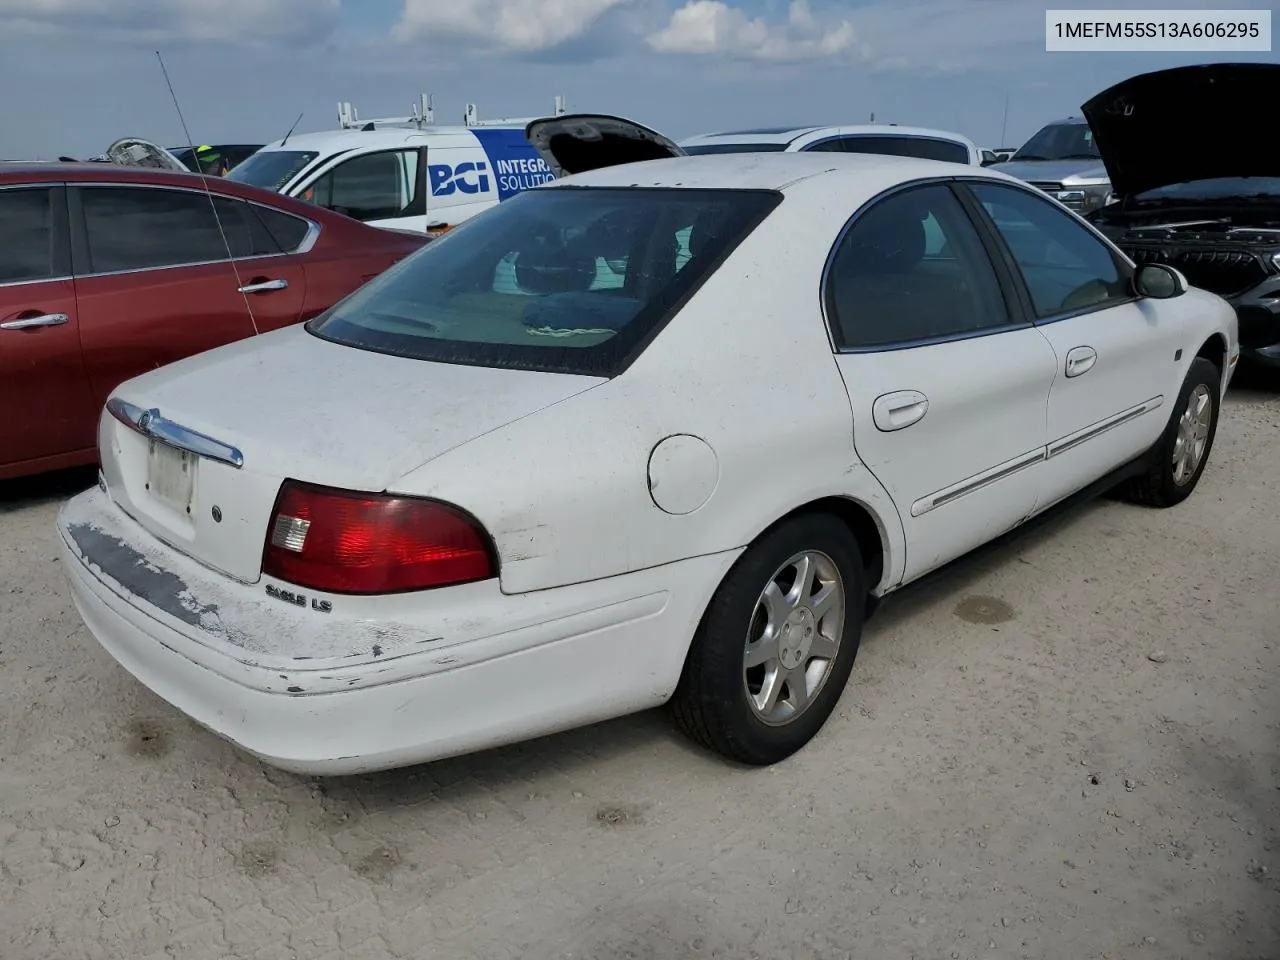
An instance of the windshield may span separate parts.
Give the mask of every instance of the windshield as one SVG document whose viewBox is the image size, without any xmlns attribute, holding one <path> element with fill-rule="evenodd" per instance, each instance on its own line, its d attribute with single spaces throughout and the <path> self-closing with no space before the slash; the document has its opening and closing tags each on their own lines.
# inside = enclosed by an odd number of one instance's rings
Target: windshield
<svg viewBox="0 0 1280 960">
<path fill-rule="evenodd" d="M 1100 159 L 1100 155 L 1093 138 L 1093 132 L 1087 123 L 1058 123 L 1045 126 L 1028 140 L 1012 157 L 1012 161 L 1036 160 Z"/>
<path fill-rule="evenodd" d="M 443 235 L 307 325 L 317 336 L 354 347 L 426 360 L 612 377 L 646 343 L 722 260 L 782 199 L 774 191 L 555 187 L 523 192 Z"/>
<path fill-rule="evenodd" d="M 1173 200 L 1208 200 L 1239 197 L 1259 197 L 1280 198 L 1280 177 L 1232 177 L 1207 179 L 1167 185 L 1137 194 L 1135 199 L 1142 200 L 1168 199 Z"/>
<path fill-rule="evenodd" d="M 787 144 L 772 142 L 737 142 L 735 143 L 725 143 L 707 144 L 682 147 L 685 153 L 689 155 L 720 154 L 762 152 L 780 152 L 785 151 Z"/>
<path fill-rule="evenodd" d="M 265 150 L 253 154 L 232 169 L 227 175 L 227 179 L 271 190 L 278 191 L 301 170 L 318 156 L 318 152 L 310 151 Z"/>
</svg>

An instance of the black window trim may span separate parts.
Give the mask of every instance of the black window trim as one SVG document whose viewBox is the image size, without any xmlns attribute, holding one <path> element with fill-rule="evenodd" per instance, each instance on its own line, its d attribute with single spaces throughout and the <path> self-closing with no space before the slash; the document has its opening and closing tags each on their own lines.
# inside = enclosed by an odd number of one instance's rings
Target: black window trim
<svg viewBox="0 0 1280 960">
<path fill-rule="evenodd" d="M 65 282 L 73 279 L 71 235 L 68 211 L 66 182 L 60 181 L 33 181 L 0 185 L 0 192 L 38 189 L 50 191 L 53 239 L 53 261 L 51 275 L 47 277 L 12 281 L 0 281 L 0 289 L 44 283 Z"/>
<path fill-rule="evenodd" d="M 971 210 L 971 218 L 977 218 L 1000 251 L 1001 260 L 1012 267 L 1012 280 L 1027 315 L 1035 326 L 1043 326 L 1107 310 L 1137 302 L 1143 299 L 1134 289 L 1135 264 L 1121 250 L 1091 224 L 1063 205 L 1028 184 L 975 176 L 955 177 L 964 204 Z M 1025 194 L 1074 220 L 1103 245 L 1110 255 L 1129 292 L 1127 296 L 1071 310 L 1060 311 L 1044 317 L 1037 317 L 1033 299 L 1017 261 L 1004 238 L 976 195 L 970 188 L 971 183 L 1008 188 Z"/>
<path fill-rule="evenodd" d="M 299 186 L 288 188 L 288 195 L 300 199 L 302 193 L 311 188 L 321 179 L 332 174 L 345 164 L 362 158 L 384 154 L 414 152 L 418 153 L 418 162 L 415 177 L 415 190 L 414 199 L 409 206 L 390 217 L 379 217 L 375 220 L 396 220 L 428 215 L 427 146 L 412 144 L 357 152 L 359 148 L 351 148 L 325 157 L 321 164 L 323 171 L 309 176 L 305 182 L 299 182 L 299 176 L 292 179 Z M 326 166 L 328 162 L 340 158 L 339 162 Z M 319 169 L 313 162 L 312 171 Z M 351 217 L 362 223 L 370 222 Z M 320 206 L 335 213 L 332 208 Z"/>
<path fill-rule="evenodd" d="M 87 228 L 81 194 L 81 190 L 110 188 L 163 190 L 190 193 L 206 197 L 206 191 L 200 188 L 158 183 L 136 183 L 116 181 L 82 181 L 67 183 L 67 209 L 71 226 L 70 235 L 71 269 L 73 277 L 84 278 L 124 275 L 164 270 L 170 270 L 230 263 L 249 263 L 281 257 L 305 255 L 314 247 L 323 229 L 320 223 L 301 215 L 252 200 L 215 190 L 210 191 L 215 198 L 260 206 L 304 221 L 309 225 L 301 243 L 294 250 L 246 257 L 225 257 L 212 260 L 105 271 L 93 271 L 87 236 Z"/>
<path fill-rule="evenodd" d="M 784 200 L 784 193 L 779 189 L 709 187 L 700 189 L 710 192 L 752 194 L 766 196 L 771 202 L 758 216 L 745 223 L 740 230 L 728 238 L 721 252 L 707 261 L 707 266 L 682 296 L 672 302 L 626 353 L 622 354 L 608 367 L 588 373 L 566 372 L 563 367 L 550 363 L 527 362 L 508 369 L 593 377 L 608 380 L 622 375 L 641 357 L 651 344 L 749 237 L 766 222 Z M 349 342 L 323 334 L 316 329 L 340 303 L 335 305 L 302 325 L 311 336 L 349 348 L 395 356 L 405 356 L 393 351 Z M 584 186 L 573 184 L 558 184 L 547 189 L 582 191 L 599 190 L 645 192 L 672 192 L 682 188 L 666 186 Z M 464 366 L 485 366 L 465 358 L 432 358 L 421 362 L 446 363 Z M 522 191 L 520 195 L 530 194 L 534 191 Z"/>
<path fill-rule="evenodd" d="M 999 253 L 984 230 L 974 223 L 971 211 L 961 198 L 956 198 L 973 227 L 995 276 L 1011 320 L 1007 323 L 979 330 L 863 346 L 848 346 L 843 344 L 834 307 L 830 276 L 834 261 L 847 235 L 864 215 L 875 205 L 894 196 L 924 187 L 941 185 L 956 197 L 955 175 L 917 179 L 894 185 L 864 202 L 844 224 L 827 254 L 820 280 L 819 301 L 830 344 L 835 355 L 849 355 L 883 353 L 974 339 L 1035 328 Z"/>
</svg>

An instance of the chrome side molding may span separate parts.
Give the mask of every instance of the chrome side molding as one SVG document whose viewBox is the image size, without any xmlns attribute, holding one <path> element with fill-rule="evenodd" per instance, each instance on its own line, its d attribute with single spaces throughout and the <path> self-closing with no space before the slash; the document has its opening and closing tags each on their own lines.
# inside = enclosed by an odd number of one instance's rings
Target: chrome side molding
<svg viewBox="0 0 1280 960">
<path fill-rule="evenodd" d="M 106 404 L 106 410 L 119 421 L 136 432 L 148 438 L 211 460 L 224 463 L 238 469 L 244 465 L 244 455 L 236 447 L 190 429 L 164 417 L 157 408 L 145 409 L 117 397 L 111 397 Z"/>
</svg>

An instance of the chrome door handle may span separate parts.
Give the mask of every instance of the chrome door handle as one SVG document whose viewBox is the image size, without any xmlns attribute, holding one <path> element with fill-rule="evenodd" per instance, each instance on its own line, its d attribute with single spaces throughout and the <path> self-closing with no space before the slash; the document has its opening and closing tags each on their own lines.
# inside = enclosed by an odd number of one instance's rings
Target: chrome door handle
<svg viewBox="0 0 1280 960">
<path fill-rule="evenodd" d="M 64 313 L 52 313 L 16 319 L 0 323 L 0 329 L 9 330 L 17 330 L 66 324 L 69 320 L 69 316 Z"/>
<path fill-rule="evenodd" d="M 1065 376 L 1069 378 L 1081 375 L 1089 371 L 1097 361 L 1097 353 L 1093 348 L 1086 346 L 1079 346 L 1069 351 L 1066 358 Z"/>
<path fill-rule="evenodd" d="M 239 292 L 246 294 L 272 291 L 286 289 L 288 285 L 287 281 L 283 279 L 273 279 L 249 284 L 239 287 Z"/>
</svg>

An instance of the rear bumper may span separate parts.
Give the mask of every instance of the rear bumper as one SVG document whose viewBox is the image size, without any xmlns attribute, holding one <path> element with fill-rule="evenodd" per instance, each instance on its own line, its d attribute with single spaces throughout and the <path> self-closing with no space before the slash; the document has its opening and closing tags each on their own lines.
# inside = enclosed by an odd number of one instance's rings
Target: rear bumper
<svg viewBox="0 0 1280 960">
<path fill-rule="evenodd" d="M 390 651 L 357 649 L 372 626 L 367 618 L 319 627 L 306 610 L 275 609 L 254 587 L 232 584 L 155 541 L 96 488 L 71 500 L 58 517 L 61 555 L 78 612 L 99 644 L 144 685 L 208 729 L 275 766 L 301 773 L 328 775 L 357 773 L 428 761 L 526 739 L 659 705 L 671 696 L 691 637 L 709 597 L 738 552 L 694 559 L 625 576 L 528 595 L 503 596 L 494 583 L 414 595 L 429 621 L 433 605 L 444 609 L 435 643 L 404 643 L 404 625 L 385 622 Z M 352 631 L 350 656 L 303 659 L 288 656 L 283 647 L 309 645 L 305 630 Z M 110 572 L 123 561 L 142 564 L 174 590 L 181 607 L 162 597 L 157 602 L 128 588 Z M 462 637 L 467 623 L 490 625 L 482 634 Z M 86 538 L 89 527 L 105 540 Z"/>
</svg>

